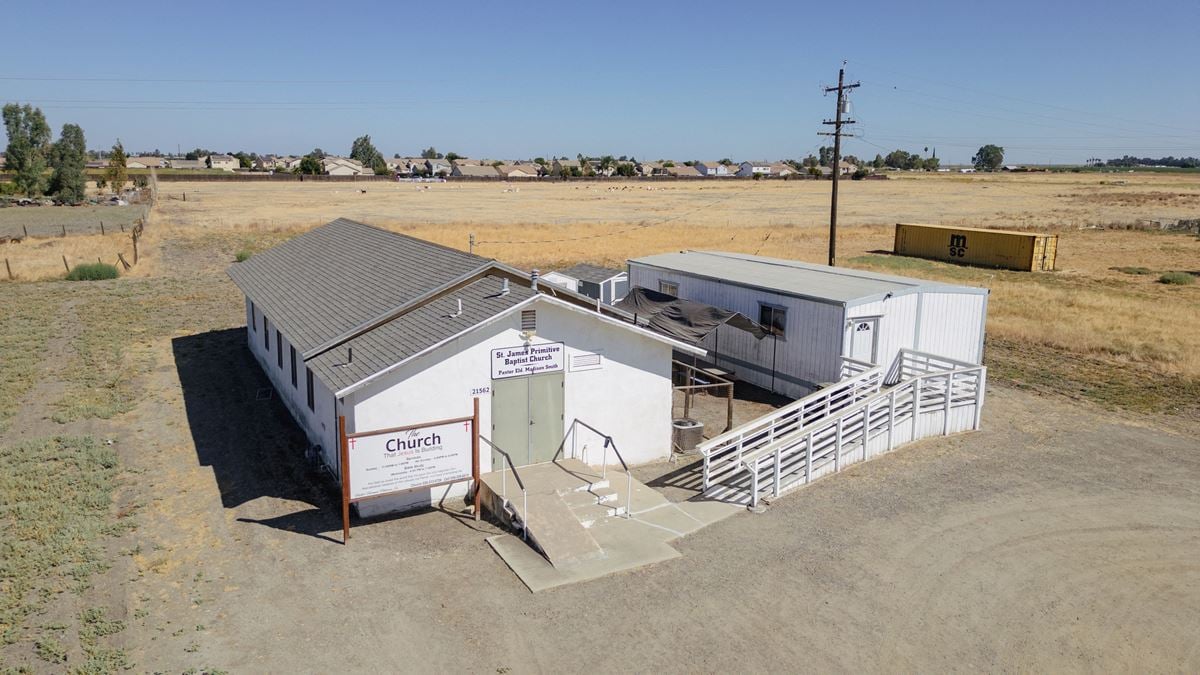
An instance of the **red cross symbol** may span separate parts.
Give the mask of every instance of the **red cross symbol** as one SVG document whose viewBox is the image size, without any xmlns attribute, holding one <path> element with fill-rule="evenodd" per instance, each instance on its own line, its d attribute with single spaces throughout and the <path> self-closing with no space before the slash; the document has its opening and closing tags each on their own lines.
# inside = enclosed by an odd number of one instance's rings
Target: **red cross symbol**
<svg viewBox="0 0 1200 675">
<path fill-rule="evenodd" d="M 463 422 L 465 431 L 469 431 L 471 425 L 471 421 L 465 421 Z"/>
<path fill-rule="evenodd" d="M 353 449 L 355 445 L 357 439 L 355 438 L 348 439 L 350 449 Z"/>
</svg>

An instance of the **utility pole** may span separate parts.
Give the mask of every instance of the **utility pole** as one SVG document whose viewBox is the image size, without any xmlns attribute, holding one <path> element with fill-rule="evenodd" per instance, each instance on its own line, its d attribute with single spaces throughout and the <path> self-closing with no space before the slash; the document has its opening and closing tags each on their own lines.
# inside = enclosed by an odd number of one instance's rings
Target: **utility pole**
<svg viewBox="0 0 1200 675">
<path fill-rule="evenodd" d="M 837 91 L 837 106 L 834 120 L 825 120 L 822 124 L 834 126 L 834 132 L 819 132 L 819 135 L 834 137 L 834 150 L 832 172 L 832 184 L 828 263 L 830 267 L 836 265 L 836 236 L 837 206 L 841 156 L 840 149 L 842 136 L 853 137 L 853 134 L 844 133 L 841 128 L 845 125 L 854 124 L 854 120 L 844 120 L 843 115 L 846 110 L 846 92 L 862 85 L 858 82 L 848 85 L 844 83 L 844 60 L 843 67 L 839 71 L 838 83 L 837 87 L 826 87 L 824 90 L 826 94 Z"/>
</svg>

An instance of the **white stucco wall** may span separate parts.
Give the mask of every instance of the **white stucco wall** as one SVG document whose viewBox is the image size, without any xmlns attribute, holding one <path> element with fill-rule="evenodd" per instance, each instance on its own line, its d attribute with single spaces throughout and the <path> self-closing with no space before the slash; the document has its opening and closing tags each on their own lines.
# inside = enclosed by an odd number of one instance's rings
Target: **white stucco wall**
<svg viewBox="0 0 1200 675">
<path fill-rule="evenodd" d="M 566 347 L 566 371 L 564 375 L 564 429 L 577 418 L 612 436 L 624 459 L 631 465 L 667 459 L 670 453 L 671 381 L 671 345 L 603 321 L 593 314 L 565 308 L 557 301 L 540 298 L 527 308 L 537 309 L 537 333 L 533 343 L 563 342 Z M 519 311 L 453 340 L 344 397 L 349 434 L 471 415 L 473 396 L 480 397 L 481 432 L 485 436 L 492 434 L 490 350 L 521 345 Z M 360 516 L 367 517 L 387 512 L 427 506 L 466 494 L 468 483 L 462 483 L 361 502 L 357 505 Z M 604 362 L 600 369 L 576 370 L 571 366 L 573 355 L 602 352 Z M 587 443 L 590 454 L 580 459 L 599 464 L 602 441 L 590 436 L 580 439 L 579 448 Z M 481 471 L 491 471 L 491 451 L 482 443 Z"/>
</svg>

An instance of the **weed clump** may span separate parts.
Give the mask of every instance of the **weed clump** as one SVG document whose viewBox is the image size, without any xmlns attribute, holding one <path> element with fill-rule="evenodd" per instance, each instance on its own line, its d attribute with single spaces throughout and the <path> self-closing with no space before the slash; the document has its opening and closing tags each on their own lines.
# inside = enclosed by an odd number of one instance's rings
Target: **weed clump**
<svg viewBox="0 0 1200 675">
<path fill-rule="evenodd" d="M 252 257 L 253 253 L 247 249 L 242 249 L 237 252 L 235 257 L 237 262 L 244 262 Z"/>
<path fill-rule="evenodd" d="M 77 281 L 89 281 L 113 279 L 117 278 L 119 275 L 117 268 L 113 265 L 99 262 L 80 265 L 71 270 L 66 276 L 66 280 Z"/>
<path fill-rule="evenodd" d="M 1175 271 L 1177 272 L 1169 272 L 1162 274 L 1159 278 L 1159 283 L 1170 285 L 1189 285 L 1195 282 L 1195 278 L 1191 273 Z"/>
</svg>

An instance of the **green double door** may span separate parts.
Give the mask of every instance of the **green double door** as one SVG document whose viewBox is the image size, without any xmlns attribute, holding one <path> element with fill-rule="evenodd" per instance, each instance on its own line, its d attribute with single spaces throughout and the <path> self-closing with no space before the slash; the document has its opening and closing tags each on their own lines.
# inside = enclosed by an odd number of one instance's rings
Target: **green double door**
<svg viewBox="0 0 1200 675">
<path fill-rule="evenodd" d="M 492 441 L 509 455 L 516 466 L 552 461 L 562 440 L 564 425 L 564 373 L 560 372 L 539 375 L 494 380 L 492 390 Z M 494 471 L 503 467 L 503 459 L 493 451 L 492 465 Z"/>
</svg>

